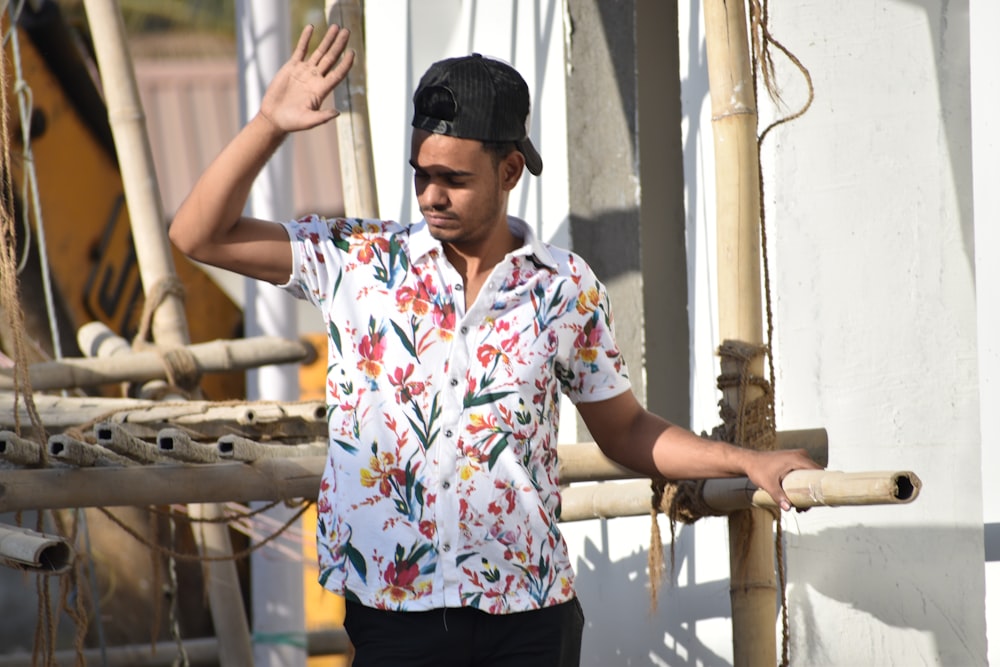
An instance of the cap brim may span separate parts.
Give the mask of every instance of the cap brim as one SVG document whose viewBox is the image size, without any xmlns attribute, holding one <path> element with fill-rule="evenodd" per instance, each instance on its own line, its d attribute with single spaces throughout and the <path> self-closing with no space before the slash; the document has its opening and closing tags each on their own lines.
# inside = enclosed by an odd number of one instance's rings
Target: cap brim
<svg viewBox="0 0 1000 667">
<path fill-rule="evenodd" d="M 517 149 L 525 156 L 525 165 L 529 172 L 534 175 L 540 175 L 543 165 L 541 157 L 531 142 L 530 137 L 523 140 L 515 142 Z"/>
</svg>

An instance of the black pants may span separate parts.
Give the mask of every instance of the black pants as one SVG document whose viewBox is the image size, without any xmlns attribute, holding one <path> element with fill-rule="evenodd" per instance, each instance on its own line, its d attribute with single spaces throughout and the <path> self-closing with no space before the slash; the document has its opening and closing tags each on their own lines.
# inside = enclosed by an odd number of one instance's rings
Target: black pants
<svg viewBox="0 0 1000 667">
<path fill-rule="evenodd" d="M 579 667 L 584 616 L 579 602 L 574 599 L 561 605 L 527 612 L 494 615 L 470 608 L 452 608 L 421 612 L 396 612 L 379 610 L 348 601 L 346 608 L 345 627 L 356 652 L 352 667 Z"/>
</svg>

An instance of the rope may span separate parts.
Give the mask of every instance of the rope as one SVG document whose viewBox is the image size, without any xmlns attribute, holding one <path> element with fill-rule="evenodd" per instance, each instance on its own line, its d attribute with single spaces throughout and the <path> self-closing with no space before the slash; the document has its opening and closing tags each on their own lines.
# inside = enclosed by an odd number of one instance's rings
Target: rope
<svg viewBox="0 0 1000 667">
<path fill-rule="evenodd" d="M 750 32 L 754 56 L 754 92 L 757 99 L 757 80 L 756 73 L 759 68 L 763 75 L 765 87 L 773 100 L 780 101 L 773 75 L 773 64 L 770 47 L 777 48 L 797 69 L 807 85 L 807 99 L 799 109 L 772 122 L 759 134 L 757 144 L 757 162 L 761 164 L 761 147 L 772 129 L 801 117 L 811 107 L 815 94 L 813 83 L 809 71 L 796 56 L 772 35 L 769 26 L 768 0 L 750 0 L 751 27 Z M 774 329 L 770 274 L 770 265 L 767 252 L 768 242 L 764 181 L 762 171 L 758 168 L 759 207 L 763 276 L 766 311 L 766 354 L 772 398 L 770 405 L 769 416 L 773 427 L 775 421 L 773 394 L 775 383 L 774 359 L 772 346 Z M 786 566 L 783 537 L 783 528 L 780 513 L 776 513 L 775 548 L 780 596 L 782 636 L 781 667 L 787 667 L 790 662 L 790 634 L 788 612 Z"/>
<path fill-rule="evenodd" d="M 168 297 L 185 298 L 185 290 L 182 282 L 175 276 L 166 276 L 153 285 L 145 299 L 138 330 L 132 344 L 133 350 L 156 349 L 167 376 L 167 386 L 153 393 L 163 396 L 180 393 L 190 398 L 196 393 L 201 379 L 201 372 L 195 357 L 186 347 L 180 346 L 164 348 L 149 341 L 154 316 L 157 309 L 165 302 Z"/>
<path fill-rule="evenodd" d="M 247 548 L 226 556 L 211 556 L 181 552 L 171 548 L 163 547 L 147 539 L 119 519 L 106 508 L 98 508 L 106 517 L 139 543 L 154 551 L 168 556 L 177 560 L 205 562 L 235 561 L 243 559 L 273 541 L 285 532 L 300 519 L 313 503 L 313 501 L 301 501 L 301 506 L 299 510 L 271 535 Z M 192 518 L 188 520 L 195 522 Z"/>
<path fill-rule="evenodd" d="M 33 98 L 30 87 L 23 77 L 19 44 L 18 30 L 12 27 L 9 34 L 14 67 L 14 90 L 17 94 L 22 146 L 21 157 L 24 169 L 22 189 L 22 201 L 24 205 L 24 228 L 28 239 L 32 229 L 31 220 L 34 220 L 34 230 L 38 240 L 38 253 L 44 297 L 54 355 L 57 360 L 62 358 L 62 350 L 48 258 L 46 238 L 43 223 L 36 168 L 33 154 L 31 138 Z M 19 15 L 23 8 L 23 2 L 16 7 L 12 3 L 8 7 L 12 26 L 16 26 Z M 18 271 L 26 264 L 28 253 L 27 242 Z M 9 135 L 4 135 L 4 142 L 9 141 Z"/>
</svg>

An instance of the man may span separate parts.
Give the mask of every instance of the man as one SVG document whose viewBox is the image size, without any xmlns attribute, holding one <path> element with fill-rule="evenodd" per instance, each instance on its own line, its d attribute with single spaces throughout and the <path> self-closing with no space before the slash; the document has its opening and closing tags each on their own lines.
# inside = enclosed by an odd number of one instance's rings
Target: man
<svg viewBox="0 0 1000 667">
<path fill-rule="evenodd" d="M 348 34 L 332 25 L 311 55 L 307 51 L 312 29 L 305 28 L 293 54 L 267 89 L 258 113 L 205 171 L 171 223 L 170 239 L 192 258 L 276 284 L 320 307 L 329 330 L 328 398 L 330 449 L 318 502 L 321 584 L 347 598 L 346 627 L 356 651 L 355 666 L 448 665 L 578 665 L 583 617 L 574 593 L 572 566 L 557 523 L 560 499 L 556 446 L 560 391 L 572 398 L 596 442 L 609 457 L 640 473 L 677 479 L 746 475 L 789 509 L 779 480 L 792 469 L 818 467 L 801 452 L 760 453 L 702 439 L 642 409 L 631 392 L 625 364 L 615 344 L 607 293 L 580 256 L 540 242 L 527 224 L 506 214 L 508 196 L 526 170 L 539 175 L 543 162 L 525 132 L 530 96 L 522 77 L 506 64 L 476 55 L 437 62 L 425 74 L 415 92 L 410 164 L 423 221 L 407 226 L 384 221 L 307 218 L 283 224 L 241 217 L 253 179 L 287 135 L 331 120 L 337 113 L 321 106 L 352 65 L 353 54 L 345 51 Z"/>
</svg>

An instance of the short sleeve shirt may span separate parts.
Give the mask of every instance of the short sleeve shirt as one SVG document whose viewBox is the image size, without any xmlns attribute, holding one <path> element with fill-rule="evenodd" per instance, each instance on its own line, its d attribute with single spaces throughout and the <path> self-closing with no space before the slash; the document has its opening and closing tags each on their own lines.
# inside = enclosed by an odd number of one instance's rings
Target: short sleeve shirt
<svg viewBox="0 0 1000 667">
<path fill-rule="evenodd" d="M 577 403 L 614 397 L 630 387 L 626 367 L 613 338 L 611 313 L 605 289 L 578 255 L 539 242 L 525 222 L 512 217 L 507 222 L 524 244 L 497 265 L 473 303 L 466 311 L 462 279 L 422 221 L 408 227 L 394 222 L 309 216 L 285 225 L 293 247 L 294 269 L 284 289 L 321 309 L 328 334 L 327 398 L 330 447 L 318 499 L 319 580 L 327 589 L 370 607 L 410 612 L 467 605 L 493 614 L 526 611 L 564 602 L 573 596 L 573 571 L 559 525 L 560 493 L 556 445 L 561 391 Z"/>
</svg>

